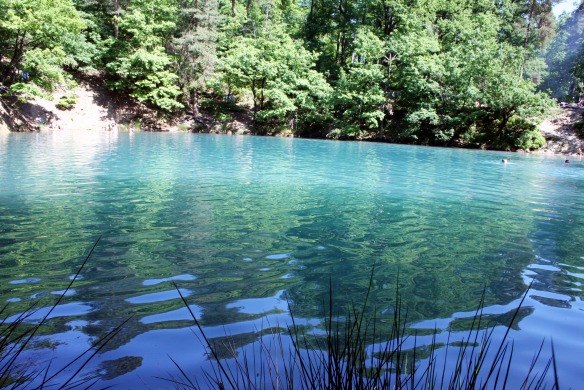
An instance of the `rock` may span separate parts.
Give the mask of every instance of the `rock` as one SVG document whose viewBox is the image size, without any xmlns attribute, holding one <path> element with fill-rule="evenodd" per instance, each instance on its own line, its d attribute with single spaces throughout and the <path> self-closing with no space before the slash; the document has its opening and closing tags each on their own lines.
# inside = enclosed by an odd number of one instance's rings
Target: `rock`
<svg viewBox="0 0 584 390">
<path fill-rule="evenodd" d="M 574 129 L 573 124 L 583 119 L 584 109 L 580 108 L 572 108 L 568 109 L 557 109 L 554 115 L 543 122 L 540 126 L 540 130 L 547 142 L 540 152 L 567 154 L 572 154 L 576 153 L 578 148 L 584 148 L 584 141 L 578 137 Z"/>
</svg>

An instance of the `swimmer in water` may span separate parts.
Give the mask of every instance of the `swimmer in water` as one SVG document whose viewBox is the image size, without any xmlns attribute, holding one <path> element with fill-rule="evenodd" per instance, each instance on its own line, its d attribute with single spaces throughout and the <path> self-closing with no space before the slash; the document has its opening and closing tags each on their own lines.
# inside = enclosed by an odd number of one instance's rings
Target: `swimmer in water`
<svg viewBox="0 0 584 390">
<path fill-rule="evenodd" d="M 502 161 L 500 161 L 504 164 L 507 164 L 508 162 L 508 160 L 506 159 L 502 159 Z"/>
<path fill-rule="evenodd" d="M 569 164 L 571 162 L 569 160 L 565 160 L 565 164 Z"/>
</svg>

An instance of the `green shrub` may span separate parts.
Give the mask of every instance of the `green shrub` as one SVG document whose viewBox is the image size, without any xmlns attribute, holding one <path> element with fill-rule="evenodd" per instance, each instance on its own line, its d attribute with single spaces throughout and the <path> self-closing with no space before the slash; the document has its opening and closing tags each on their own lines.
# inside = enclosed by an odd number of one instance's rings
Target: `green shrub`
<svg viewBox="0 0 584 390">
<path fill-rule="evenodd" d="M 56 107 L 61 110 L 69 110 L 73 108 L 73 107 L 76 103 L 77 99 L 76 95 L 72 94 L 62 96 L 56 104 Z"/>
<path fill-rule="evenodd" d="M 535 129 L 530 129 L 522 132 L 519 136 L 515 141 L 515 146 L 520 149 L 535 150 L 539 149 L 546 144 L 546 140 L 540 132 L 539 130 Z"/>
<path fill-rule="evenodd" d="M 177 125 L 177 129 L 182 132 L 189 131 L 190 129 L 189 125 L 186 123 L 180 123 Z"/>
<path fill-rule="evenodd" d="M 230 120 L 231 119 L 231 115 L 228 113 L 223 112 L 219 112 L 216 117 L 219 122 L 226 122 Z"/>
<path fill-rule="evenodd" d="M 584 139 L 584 120 L 582 121 L 578 121 L 573 124 L 573 127 L 578 137 Z"/>
</svg>

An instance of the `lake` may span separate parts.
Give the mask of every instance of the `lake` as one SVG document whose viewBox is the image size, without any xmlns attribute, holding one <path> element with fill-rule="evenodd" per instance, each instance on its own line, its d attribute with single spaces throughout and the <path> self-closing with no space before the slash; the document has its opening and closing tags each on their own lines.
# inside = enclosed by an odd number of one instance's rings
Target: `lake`
<svg viewBox="0 0 584 390">
<path fill-rule="evenodd" d="M 9 304 L 4 316 L 10 321 L 34 304 L 41 309 L 28 319 L 39 319 L 64 291 L 97 241 L 91 256 L 24 358 L 42 368 L 49 362 L 53 371 L 83 352 L 91 343 L 126 321 L 117 334 L 83 369 L 83 375 L 98 373 L 101 386 L 175 388 L 167 379 L 181 376 L 173 360 L 193 378 L 201 378 L 208 361 L 190 314 L 176 291 L 175 283 L 210 339 L 222 340 L 229 336 L 238 351 L 249 351 L 263 329 L 291 324 L 288 304 L 297 322 L 314 333 L 322 330 L 322 315 L 332 290 L 334 306 L 361 305 L 371 284 L 369 303 L 382 323 L 392 318 L 398 289 L 410 331 L 420 330 L 417 346 L 429 342 L 429 330 L 442 342 L 459 337 L 456 325 L 472 318 L 484 292 L 484 314 L 499 334 L 532 283 L 509 337 L 514 343 L 514 374 L 521 375 L 543 341 L 542 354 L 549 358 L 553 339 L 561 387 L 580 387 L 584 313 L 584 162 L 573 158 L 571 164 L 564 164 L 565 157 L 371 143 L 178 133 L 111 133 L 87 131 L 0 135 L 0 301 Z"/>
</svg>

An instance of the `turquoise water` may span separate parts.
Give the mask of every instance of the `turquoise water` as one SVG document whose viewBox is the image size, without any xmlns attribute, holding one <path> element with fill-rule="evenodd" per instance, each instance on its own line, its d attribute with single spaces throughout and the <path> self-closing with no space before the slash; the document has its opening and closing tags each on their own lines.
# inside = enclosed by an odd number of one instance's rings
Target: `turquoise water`
<svg viewBox="0 0 584 390">
<path fill-rule="evenodd" d="M 155 377 L 167 378 L 177 371 L 170 356 L 195 377 L 205 363 L 204 351 L 191 329 L 190 315 L 174 288 L 174 281 L 205 328 L 206 336 L 219 339 L 229 333 L 244 350 L 263 328 L 289 322 L 288 302 L 298 321 L 318 330 L 323 302 L 327 302 L 330 284 L 337 307 L 363 300 L 374 267 L 371 302 L 384 317 L 391 318 L 397 283 L 412 329 L 438 329 L 440 339 L 460 319 L 472 317 L 484 290 L 487 314 L 496 324 L 509 316 L 533 280 L 519 324 L 511 331 L 519 367 L 527 369 L 538 345 L 545 340 L 543 354 L 549 354 L 550 339 L 554 340 L 561 386 L 577 388 L 581 380 L 579 362 L 584 350 L 581 328 L 584 318 L 584 162 L 575 159 L 567 165 L 559 157 L 367 143 L 213 135 L 87 132 L 81 137 L 65 133 L 0 134 L 0 300 L 8 303 L 9 316 L 18 314 L 33 304 L 47 308 L 66 287 L 95 241 L 102 238 L 72 288 L 52 315 L 51 326 L 28 354 L 40 365 L 52 359 L 57 366 L 74 357 L 93 341 L 129 318 L 121 332 L 84 370 L 101 374 L 104 385 L 150 384 L 153 388 L 173 387 Z M 41 318 L 44 308 L 30 319 Z"/>
</svg>

